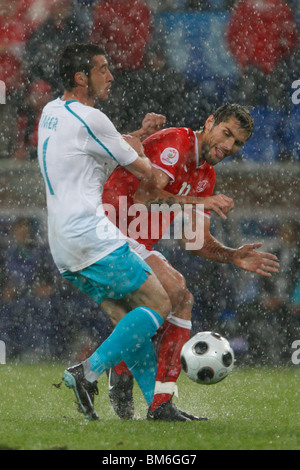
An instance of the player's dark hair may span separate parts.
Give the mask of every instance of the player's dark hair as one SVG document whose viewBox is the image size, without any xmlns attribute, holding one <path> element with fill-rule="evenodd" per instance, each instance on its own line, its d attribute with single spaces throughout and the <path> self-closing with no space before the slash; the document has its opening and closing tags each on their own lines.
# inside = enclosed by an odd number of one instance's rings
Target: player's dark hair
<svg viewBox="0 0 300 470">
<path fill-rule="evenodd" d="M 232 117 L 236 118 L 239 121 L 241 128 L 245 130 L 248 134 L 248 140 L 252 136 L 254 128 L 254 121 L 247 107 L 237 104 L 233 104 L 227 103 L 218 108 L 213 114 L 214 118 L 214 125 L 218 125 L 222 122 L 226 122 Z"/>
<path fill-rule="evenodd" d="M 83 72 L 89 77 L 90 70 L 94 67 L 93 58 L 98 55 L 106 55 L 105 49 L 100 46 L 92 44 L 78 44 L 74 43 L 67 46 L 61 51 L 59 59 L 59 73 L 65 90 L 70 91 L 77 86 L 74 77 L 77 72 Z"/>
</svg>

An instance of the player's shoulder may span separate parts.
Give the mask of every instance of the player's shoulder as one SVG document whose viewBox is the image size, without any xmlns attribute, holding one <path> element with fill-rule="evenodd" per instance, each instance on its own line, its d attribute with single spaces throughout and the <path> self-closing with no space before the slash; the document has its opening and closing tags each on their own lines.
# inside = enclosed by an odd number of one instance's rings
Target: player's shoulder
<svg viewBox="0 0 300 470">
<path fill-rule="evenodd" d="M 67 101 L 64 101 L 64 106 L 66 109 L 72 113 L 76 113 L 81 116 L 85 117 L 90 115 L 101 116 L 106 117 L 106 115 L 98 109 L 88 105 L 86 105 L 76 100 L 71 100 Z"/>
<path fill-rule="evenodd" d="M 194 133 L 191 128 L 185 127 L 171 127 L 169 128 L 163 129 L 152 136 L 163 137 L 170 137 L 179 136 L 188 138 L 195 134 Z"/>
<path fill-rule="evenodd" d="M 191 129 L 187 127 L 170 127 L 157 132 L 166 135 L 185 135 L 189 136 L 194 133 L 193 132 L 192 129 Z"/>
<path fill-rule="evenodd" d="M 186 141 L 190 142 L 191 140 L 194 141 L 195 139 L 195 134 L 193 130 L 187 127 L 179 127 L 177 128 L 170 128 L 170 134 L 169 132 L 170 137 L 177 139 L 180 141 Z"/>
<path fill-rule="evenodd" d="M 92 112 L 97 111 L 90 106 L 85 105 L 76 100 L 63 100 L 59 97 L 46 104 L 43 110 L 44 112 L 53 111 L 55 110 L 58 113 L 69 113 L 73 114 L 82 118 L 86 116 Z"/>
<path fill-rule="evenodd" d="M 65 101 L 65 109 L 76 117 L 89 128 L 93 129 L 98 132 L 102 131 L 105 132 L 115 130 L 115 128 L 113 124 L 106 114 L 99 109 L 94 107 L 83 104 L 76 100 L 72 101 Z"/>
</svg>

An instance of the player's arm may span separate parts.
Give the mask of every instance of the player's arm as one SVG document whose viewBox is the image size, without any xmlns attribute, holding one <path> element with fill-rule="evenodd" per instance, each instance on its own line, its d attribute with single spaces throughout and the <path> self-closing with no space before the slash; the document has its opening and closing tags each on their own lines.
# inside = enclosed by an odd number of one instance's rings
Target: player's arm
<svg viewBox="0 0 300 470">
<path fill-rule="evenodd" d="M 202 248 L 198 250 L 192 250 L 190 251 L 193 255 L 200 256 L 213 261 L 221 263 L 233 264 L 238 267 L 247 271 L 253 272 L 263 276 L 269 277 L 273 273 L 278 272 L 279 265 L 277 257 L 271 253 L 259 252 L 258 250 L 262 245 L 262 243 L 250 244 L 245 245 L 236 249 L 225 246 L 216 239 L 210 232 L 210 219 L 204 216 L 204 243 Z M 203 219 L 201 227 L 196 227 L 196 217 L 193 220 L 193 230 L 203 230 Z M 182 240 L 186 242 L 188 240 Z"/>
<path fill-rule="evenodd" d="M 150 160 L 145 156 L 143 146 L 140 139 L 131 135 L 123 136 L 119 133 L 113 124 L 107 116 L 99 110 L 93 108 L 85 118 L 86 125 L 91 131 L 92 139 L 88 133 L 88 138 L 84 148 L 86 152 L 102 163 L 104 155 L 112 158 L 120 165 L 125 167 L 139 179 L 145 178 L 150 179 L 152 176 L 152 166 Z"/>
<path fill-rule="evenodd" d="M 140 129 L 131 133 L 131 135 L 138 138 L 142 141 L 146 139 L 147 137 L 160 130 L 161 130 L 164 125 L 166 121 L 166 117 L 162 115 L 154 113 L 147 113 L 144 118 L 142 122 L 142 125 Z"/>
<path fill-rule="evenodd" d="M 164 204 L 171 206 L 177 203 L 183 207 L 186 204 L 194 205 L 199 204 L 203 205 L 204 210 L 213 210 L 224 219 L 226 219 L 226 214 L 234 208 L 234 204 L 232 199 L 222 194 L 204 198 L 189 196 L 183 196 L 175 195 L 163 189 L 170 183 L 170 177 L 164 172 L 156 168 L 153 168 L 152 173 L 152 178 L 141 182 L 134 196 L 135 203 L 144 204 L 148 210 L 151 210 L 151 204 L 157 204 L 161 205 Z"/>
</svg>

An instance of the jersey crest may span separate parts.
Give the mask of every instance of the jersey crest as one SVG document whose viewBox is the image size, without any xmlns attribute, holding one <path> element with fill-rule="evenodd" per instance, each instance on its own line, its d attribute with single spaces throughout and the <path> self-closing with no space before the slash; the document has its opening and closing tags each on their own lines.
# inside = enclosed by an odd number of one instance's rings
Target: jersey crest
<svg viewBox="0 0 300 470">
<path fill-rule="evenodd" d="M 200 180 L 195 190 L 197 193 L 201 193 L 210 187 L 210 184 L 208 180 L 202 180 L 201 182 Z"/>
<path fill-rule="evenodd" d="M 178 162 L 179 158 L 179 154 L 178 150 L 174 148 L 168 147 L 161 153 L 160 158 L 161 162 L 165 165 L 172 166 L 176 164 Z"/>
</svg>

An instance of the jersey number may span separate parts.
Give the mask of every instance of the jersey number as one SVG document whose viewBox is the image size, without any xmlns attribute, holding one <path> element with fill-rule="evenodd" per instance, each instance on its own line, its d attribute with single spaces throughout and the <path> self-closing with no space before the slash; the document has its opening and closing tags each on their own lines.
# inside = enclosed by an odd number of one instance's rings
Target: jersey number
<svg viewBox="0 0 300 470">
<path fill-rule="evenodd" d="M 191 189 L 191 185 L 186 182 L 185 181 L 182 185 L 182 186 L 179 192 L 178 191 L 178 195 L 187 196 L 189 193 Z"/>
</svg>

